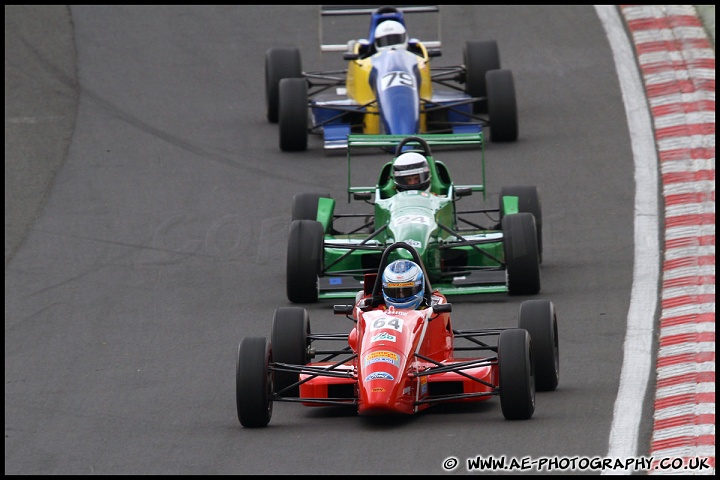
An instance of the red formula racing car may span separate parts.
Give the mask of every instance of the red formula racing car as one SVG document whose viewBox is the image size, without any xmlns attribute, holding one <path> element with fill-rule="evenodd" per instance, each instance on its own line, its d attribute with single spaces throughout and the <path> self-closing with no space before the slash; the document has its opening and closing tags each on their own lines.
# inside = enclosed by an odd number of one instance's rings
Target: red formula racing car
<svg viewBox="0 0 720 480">
<path fill-rule="evenodd" d="M 420 257 L 410 244 L 399 242 L 386 248 L 377 273 L 366 274 L 365 289 L 358 293 L 355 305 L 335 305 L 334 313 L 346 315 L 355 325 L 348 333 L 312 334 L 307 310 L 300 307 L 282 307 L 275 310 L 270 341 L 264 337 L 245 337 L 239 344 L 236 371 L 236 402 L 238 419 L 244 427 L 265 427 L 271 420 L 273 401 L 296 402 L 306 406 L 354 405 L 359 415 L 400 415 L 416 413 L 437 404 L 451 402 L 481 402 L 499 395 L 502 412 L 506 419 L 529 419 L 535 411 L 535 392 L 555 390 L 559 381 L 559 349 L 556 313 L 553 303 L 547 300 L 532 300 L 521 303 L 518 328 L 499 328 L 460 331 L 453 328 L 450 315 L 452 308 L 443 295 L 433 289 L 424 274 L 423 307 L 418 309 L 396 309 L 385 305 L 381 278 L 392 250 L 403 248 L 410 252 L 414 262 L 424 270 Z M 334 342 L 338 347 L 322 350 L 314 342 Z M 481 356 L 467 357 L 467 352 L 486 352 Z M 461 339 L 470 346 L 455 346 Z"/>
</svg>

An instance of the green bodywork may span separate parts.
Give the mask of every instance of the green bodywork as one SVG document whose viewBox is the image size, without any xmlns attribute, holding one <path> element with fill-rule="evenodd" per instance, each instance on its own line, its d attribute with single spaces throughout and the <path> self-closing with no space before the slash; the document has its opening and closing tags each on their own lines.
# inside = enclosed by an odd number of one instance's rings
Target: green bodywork
<svg viewBox="0 0 720 480">
<path fill-rule="evenodd" d="M 376 185 L 372 187 L 355 187 L 350 184 L 351 152 L 358 147 L 392 147 L 397 145 L 405 136 L 364 135 L 360 136 L 350 135 L 348 141 L 348 195 L 374 193 L 374 216 L 372 222 L 362 231 L 341 233 L 334 230 L 335 200 L 330 198 L 319 198 L 317 219 L 324 227 L 324 254 L 319 293 L 319 298 L 350 298 L 356 294 L 366 273 L 376 273 L 382 254 L 386 247 L 400 240 L 414 246 L 423 262 L 433 288 L 444 294 L 508 293 L 504 262 L 503 232 L 495 224 L 487 228 L 464 220 L 463 213 L 485 213 L 489 211 L 457 212 L 455 201 L 460 190 L 486 193 L 484 155 L 481 149 L 482 184 L 456 186 L 452 181 L 445 165 L 431 156 L 427 157 L 432 176 L 430 193 L 416 191 L 396 192 L 391 175 L 392 161 L 383 166 Z M 483 144 L 482 133 L 461 135 L 418 135 L 430 145 Z M 518 197 L 505 197 L 502 201 L 503 214 L 518 213 Z M 392 254 L 395 258 L 413 258 L 405 249 L 397 249 Z"/>
</svg>

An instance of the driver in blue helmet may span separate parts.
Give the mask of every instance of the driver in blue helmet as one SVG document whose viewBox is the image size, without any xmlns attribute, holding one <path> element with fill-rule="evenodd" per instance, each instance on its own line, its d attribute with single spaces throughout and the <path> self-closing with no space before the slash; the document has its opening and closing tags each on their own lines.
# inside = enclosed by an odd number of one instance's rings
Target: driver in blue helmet
<svg viewBox="0 0 720 480">
<path fill-rule="evenodd" d="M 423 306 L 425 281 L 422 268 L 416 263 L 409 260 L 402 259 L 391 262 L 384 270 L 382 276 L 382 287 L 384 300 L 387 307 L 393 307 L 397 309 L 417 309 Z"/>
</svg>

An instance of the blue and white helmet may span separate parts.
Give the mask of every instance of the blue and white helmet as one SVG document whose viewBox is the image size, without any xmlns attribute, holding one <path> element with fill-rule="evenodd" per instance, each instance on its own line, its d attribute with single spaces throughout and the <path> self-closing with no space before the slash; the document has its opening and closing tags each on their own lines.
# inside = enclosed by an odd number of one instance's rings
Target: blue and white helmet
<svg viewBox="0 0 720 480">
<path fill-rule="evenodd" d="M 383 294 L 386 305 L 401 309 L 415 309 L 419 307 L 423 299 L 424 293 L 424 275 L 422 269 L 419 265 L 412 261 L 402 259 L 391 262 L 385 269 L 382 276 Z"/>
</svg>

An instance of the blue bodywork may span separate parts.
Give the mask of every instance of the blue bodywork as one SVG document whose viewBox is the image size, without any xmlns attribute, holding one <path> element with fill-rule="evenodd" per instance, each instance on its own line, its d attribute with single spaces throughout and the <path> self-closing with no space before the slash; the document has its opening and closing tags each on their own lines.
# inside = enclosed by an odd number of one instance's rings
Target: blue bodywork
<svg viewBox="0 0 720 480">
<path fill-rule="evenodd" d="M 357 40 L 359 58 L 371 60 L 371 70 L 366 78 L 374 97 L 370 103 L 362 104 L 348 94 L 345 82 L 320 89 L 309 98 L 312 120 L 311 132 L 323 134 L 325 149 L 346 148 L 348 134 L 361 134 L 414 135 L 432 133 L 474 134 L 483 132 L 483 123 L 473 117 L 472 97 L 459 89 L 434 89 L 429 85 L 422 85 L 422 79 L 430 83 L 431 74 L 419 71 L 420 59 L 428 60 L 428 53 L 417 39 L 410 38 L 407 49 L 385 50 L 375 53 L 374 46 L 376 28 L 382 21 L 393 20 L 405 25 L 404 13 L 392 7 L 382 7 L 372 12 L 367 39 Z M 328 72 L 328 75 L 319 75 L 317 85 L 341 72 Z M 379 122 L 368 122 L 367 113 L 380 115 Z M 430 98 L 421 98 L 420 93 L 432 92 Z M 425 62 L 423 68 L 430 68 Z"/>
<path fill-rule="evenodd" d="M 421 79 L 417 67 L 417 56 L 405 50 L 391 50 L 374 55 L 373 66 L 370 76 L 370 81 L 378 103 L 380 113 L 382 133 L 394 135 L 411 135 L 419 133 L 420 121 L 420 114 L 419 91 Z"/>
<path fill-rule="evenodd" d="M 377 109 L 380 116 L 380 132 L 369 132 L 364 130 L 364 116 L 369 105 L 360 105 L 347 95 L 345 88 L 338 88 L 334 93 L 326 92 L 317 95 L 310 99 L 313 127 L 322 130 L 325 148 L 346 148 L 348 134 L 367 133 L 375 133 L 397 135 L 411 135 L 433 132 L 442 132 L 459 134 L 482 133 L 482 124 L 472 119 L 472 104 L 468 102 L 471 97 L 464 92 L 434 89 L 431 99 L 420 99 L 421 76 L 418 68 L 417 55 L 405 50 L 389 50 L 377 53 L 372 58 L 372 69 L 369 79 L 377 104 Z M 421 114 L 425 114 L 426 131 L 421 131 Z"/>
</svg>

